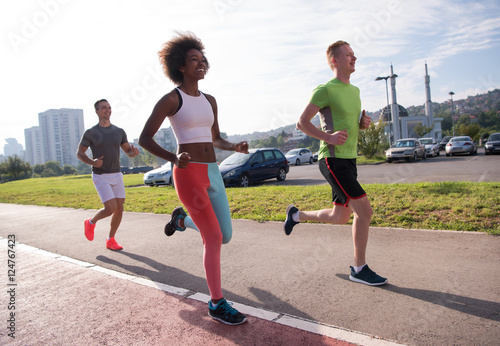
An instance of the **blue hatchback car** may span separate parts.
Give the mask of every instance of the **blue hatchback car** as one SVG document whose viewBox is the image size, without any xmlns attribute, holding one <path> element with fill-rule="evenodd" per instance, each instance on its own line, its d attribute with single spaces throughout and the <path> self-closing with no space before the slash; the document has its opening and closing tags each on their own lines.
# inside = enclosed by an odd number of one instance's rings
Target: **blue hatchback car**
<svg viewBox="0 0 500 346">
<path fill-rule="evenodd" d="M 250 149 L 249 154 L 235 153 L 222 161 L 219 167 L 225 186 L 234 186 L 247 187 L 252 183 L 268 179 L 276 178 L 279 181 L 284 181 L 289 170 L 289 166 L 286 158 L 282 152 L 276 148 L 261 148 L 257 149 Z"/>
</svg>

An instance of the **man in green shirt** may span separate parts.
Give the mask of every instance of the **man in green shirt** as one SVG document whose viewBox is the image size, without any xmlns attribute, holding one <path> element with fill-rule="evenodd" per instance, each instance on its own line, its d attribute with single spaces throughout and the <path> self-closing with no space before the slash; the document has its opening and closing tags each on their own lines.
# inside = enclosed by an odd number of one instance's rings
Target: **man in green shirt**
<svg viewBox="0 0 500 346">
<path fill-rule="evenodd" d="M 356 165 L 357 145 L 359 130 L 367 129 L 371 122 L 370 117 L 365 115 L 365 111 L 361 111 L 361 103 L 359 89 L 350 84 L 350 76 L 355 70 L 356 58 L 353 51 L 346 41 L 338 41 L 328 47 L 327 52 L 328 63 L 334 74 L 334 78 L 325 84 L 318 86 L 314 91 L 310 101 L 300 117 L 297 126 L 304 133 L 321 141 L 318 158 L 320 171 L 332 187 L 333 203 L 333 208 L 314 211 L 300 211 L 293 205 L 288 206 L 286 212 L 287 216 L 284 225 L 284 229 L 287 236 L 291 233 L 294 226 L 302 221 L 311 221 L 335 224 L 346 224 L 349 220 L 352 213 L 354 217 L 353 222 L 354 265 L 351 267 L 350 280 L 369 285 L 382 285 L 387 283 L 387 279 L 380 276 L 370 269 L 366 263 L 366 250 L 368 239 L 369 227 L 373 212 L 368 198 L 365 192 L 357 180 L 357 169 Z M 319 111 L 322 130 L 318 129 L 310 121 Z"/>
</svg>

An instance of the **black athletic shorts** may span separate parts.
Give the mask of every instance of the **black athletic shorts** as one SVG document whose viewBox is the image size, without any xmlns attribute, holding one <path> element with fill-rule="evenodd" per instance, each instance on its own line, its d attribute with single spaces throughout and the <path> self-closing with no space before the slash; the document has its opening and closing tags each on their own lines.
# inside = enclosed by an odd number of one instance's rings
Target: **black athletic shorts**
<svg viewBox="0 0 500 346">
<path fill-rule="evenodd" d="M 357 180 L 357 172 L 356 159 L 327 158 L 319 160 L 319 169 L 332 188 L 332 200 L 334 204 L 341 205 L 347 207 L 350 199 L 357 199 L 366 196 L 366 193 Z"/>
</svg>

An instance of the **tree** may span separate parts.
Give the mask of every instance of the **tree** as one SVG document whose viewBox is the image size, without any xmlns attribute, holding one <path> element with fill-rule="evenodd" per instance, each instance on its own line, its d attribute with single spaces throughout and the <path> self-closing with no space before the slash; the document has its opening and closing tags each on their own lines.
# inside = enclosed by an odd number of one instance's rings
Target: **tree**
<svg viewBox="0 0 500 346">
<path fill-rule="evenodd" d="M 77 174 L 77 170 L 73 167 L 69 165 L 64 165 L 63 168 L 63 174 L 66 175 L 75 175 Z"/>
<path fill-rule="evenodd" d="M 308 148 L 313 152 L 315 152 L 319 150 L 320 140 L 317 139 L 313 137 L 307 136 L 306 137 L 303 141 L 304 146 Z"/>
<path fill-rule="evenodd" d="M 12 156 L 9 156 L 6 161 L 0 164 L 0 174 L 2 177 L 2 181 L 7 181 L 25 179 L 29 178 L 31 175 L 31 167 L 29 163 L 22 160 L 16 155 Z"/>
<path fill-rule="evenodd" d="M 78 174 L 82 175 L 85 174 L 90 174 L 91 172 L 91 166 L 85 163 L 81 162 L 76 167 Z"/>
<path fill-rule="evenodd" d="M 500 129 L 500 116 L 498 115 L 496 111 L 490 111 L 486 112 L 481 112 L 478 116 L 478 122 L 481 127 L 486 128 Z"/>
<path fill-rule="evenodd" d="M 468 125 L 470 124 L 470 116 L 467 114 L 464 114 L 460 115 L 457 121 L 456 125 L 459 126 L 463 124 Z"/>
<path fill-rule="evenodd" d="M 277 142 L 277 148 L 282 148 L 284 146 L 285 140 L 284 142 L 284 138 L 281 133 L 278 137 Z"/>
<path fill-rule="evenodd" d="M 36 174 L 41 175 L 44 169 L 45 169 L 45 165 L 41 164 L 36 164 L 33 169 L 34 174 Z"/>
<path fill-rule="evenodd" d="M 415 125 L 413 129 L 415 133 L 418 137 L 419 138 L 423 137 L 428 133 L 433 130 L 433 127 L 429 127 L 425 126 L 421 123 L 420 123 L 416 125 Z"/>
<path fill-rule="evenodd" d="M 277 147 L 277 142 L 278 144 L 277 138 L 274 136 L 270 136 L 266 142 L 267 142 L 267 146 L 270 147 Z"/>
<path fill-rule="evenodd" d="M 63 175 L 64 172 L 60 162 L 58 161 L 49 161 L 45 163 L 45 166 L 44 170 L 41 175 L 44 177 L 53 176 L 59 176 Z"/>
<path fill-rule="evenodd" d="M 44 164 L 38 164 L 33 167 L 33 177 L 50 177 L 66 175 L 87 174 L 91 172 L 90 166 L 82 162 L 75 168 L 69 165 L 65 165 L 62 167 L 60 161 L 49 161 Z M 80 170 L 85 169 L 84 172 Z"/>
<path fill-rule="evenodd" d="M 374 157 L 377 152 L 378 152 L 380 144 L 384 142 L 385 138 L 384 131 L 386 123 L 382 122 L 374 123 L 372 122 L 369 128 L 365 130 L 361 130 L 359 133 L 358 142 L 358 149 L 361 153 L 363 155 L 369 159 Z"/>
<path fill-rule="evenodd" d="M 480 133 L 481 129 L 479 125 L 474 123 L 469 125 L 468 130 L 469 136 L 475 140 L 478 140 L 480 137 Z"/>
<path fill-rule="evenodd" d="M 143 157 L 143 161 L 146 165 L 155 166 L 158 164 L 158 159 L 156 156 L 149 152 L 145 150 L 144 151 L 141 155 Z"/>
<path fill-rule="evenodd" d="M 478 140 L 479 138 L 480 132 L 481 130 L 478 124 L 472 124 L 468 125 L 462 124 L 458 126 L 457 133 L 461 135 L 465 135 L 470 137 L 474 140 Z"/>
<path fill-rule="evenodd" d="M 129 167 L 129 159 L 127 155 L 125 153 L 121 152 L 120 157 L 120 165 L 123 167 Z"/>
<path fill-rule="evenodd" d="M 60 174 L 59 174 L 51 168 L 45 168 L 41 174 L 41 177 L 45 178 L 46 177 L 53 177 L 60 176 Z"/>
<path fill-rule="evenodd" d="M 483 142 L 485 141 L 489 138 L 490 134 L 489 132 L 483 132 L 480 137 Z"/>
<path fill-rule="evenodd" d="M 453 124 L 452 119 L 450 115 L 448 115 L 441 117 L 444 119 L 441 121 L 441 125 L 443 132 L 448 131 L 452 131 Z"/>
<path fill-rule="evenodd" d="M 144 165 L 144 156 L 142 155 L 138 155 L 132 158 L 129 158 L 129 163 L 131 160 L 133 167 L 139 167 Z"/>
<path fill-rule="evenodd" d="M 261 144 L 261 140 L 257 139 L 255 140 L 251 140 L 250 144 L 250 148 L 258 148 L 262 147 Z"/>
</svg>

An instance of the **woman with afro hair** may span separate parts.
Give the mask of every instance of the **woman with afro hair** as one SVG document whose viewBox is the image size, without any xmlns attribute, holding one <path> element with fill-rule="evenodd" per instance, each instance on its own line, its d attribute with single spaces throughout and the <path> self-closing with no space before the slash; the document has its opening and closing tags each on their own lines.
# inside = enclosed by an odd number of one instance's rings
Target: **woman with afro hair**
<svg viewBox="0 0 500 346">
<path fill-rule="evenodd" d="M 203 260 L 207 283 L 211 298 L 209 302 L 209 316 L 226 324 L 237 325 L 246 322 L 246 316 L 237 311 L 223 297 L 221 286 L 221 267 L 220 263 L 221 245 L 229 242 L 232 235 L 231 219 L 229 206 L 223 181 L 218 168 L 214 147 L 224 150 L 248 153 L 248 142 L 231 143 L 221 137 L 218 121 L 217 106 L 215 98 L 198 90 L 198 82 L 204 78 L 210 66 L 205 56 L 203 42 L 192 33 L 182 33 L 165 43 L 158 54 L 166 76 L 178 86 L 158 101 L 140 136 L 139 144 L 154 155 L 168 161 L 172 162 L 174 183 L 177 194 L 190 216 L 189 217 L 181 206 L 174 209 L 170 220 L 165 227 L 165 235 L 170 236 L 177 231 L 184 231 L 187 227 L 199 231 L 203 240 L 204 249 Z M 177 153 L 173 153 L 164 149 L 156 143 L 153 137 L 166 118 L 169 120 L 178 144 Z"/>
</svg>

